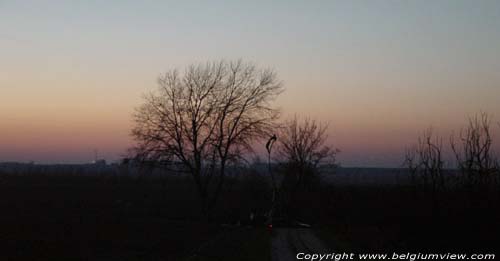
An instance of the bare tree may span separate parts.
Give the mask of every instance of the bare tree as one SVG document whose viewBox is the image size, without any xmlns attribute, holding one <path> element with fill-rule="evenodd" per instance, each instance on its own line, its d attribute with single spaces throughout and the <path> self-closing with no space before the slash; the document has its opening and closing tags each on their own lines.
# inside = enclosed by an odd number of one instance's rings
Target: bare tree
<svg viewBox="0 0 500 261">
<path fill-rule="evenodd" d="M 327 159 L 332 164 L 338 151 L 331 146 L 326 145 L 328 136 L 327 133 L 328 127 L 326 124 L 307 118 L 301 121 L 296 117 L 286 122 L 285 123 L 280 134 L 278 151 L 278 155 L 288 163 L 297 167 L 299 171 L 297 171 L 297 180 L 302 180 L 304 177 L 300 170 L 303 170 L 307 168 L 314 168 Z"/>
<path fill-rule="evenodd" d="M 498 172 L 498 162 L 492 150 L 492 140 L 490 128 L 491 124 L 491 117 L 486 113 L 481 113 L 470 118 L 467 127 L 462 129 L 458 138 L 453 136 L 450 139 L 451 146 L 455 156 L 458 167 L 461 171 L 463 176 L 463 184 L 470 189 L 482 189 L 490 186 L 495 177 Z"/>
<path fill-rule="evenodd" d="M 418 172 L 420 164 L 418 161 L 417 155 L 418 155 L 417 151 L 417 147 L 418 146 L 415 145 L 408 147 L 405 150 L 405 158 L 403 164 L 404 167 L 408 168 L 408 169 L 410 176 L 410 184 L 414 186 L 415 187 L 417 186 L 419 181 Z"/>
<path fill-rule="evenodd" d="M 415 188 L 430 192 L 434 214 L 439 209 L 439 193 L 445 189 L 446 185 L 446 178 L 444 172 L 443 147 L 442 138 L 436 137 L 433 133 L 433 129 L 429 127 L 418 139 L 417 144 L 406 150 L 405 160 L 405 164 L 410 171 L 411 181 Z"/>
<path fill-rule="evenodd" d="M 434 136 L 432 127 L 424 131 L 423 134 L 418 139 L 417 145 L 407 150 L 405 162 L 410 171 L 414 176 L 415 182 L 420 183 L 425 187 L 430 187 L 434 191 L 445 188 L 445 178 L 443 174 L 444 164 L 442 152 L 443 148 L 442 139 Z"/>
<path fill-rule="evenodd" d="M 307 118 L 301 121 L 295 116 L 292 120 L 286 121 L 279 134 L 277 154 L 280 159 L 284 161 L 285 171 L 285 175 L 280 186 L 280 193 L 281 200 L 285 201 L 284 204 L 293 204 L 293 198 L 296 197 L 299 190 L 311 184 L 314 180 L 318 178 L 318 165 L 322 163 L 328 163 L 333 165 L 335 161 L 335 157 L 339 151 L 331 146 L 327 145 L 328 134 L 327 136 L 328 125 Z"/>
<path fill-rule="evenodd" d="M 194 179 L 200 196 L 202 212 L 206 214 L 215 204 L 223 186 L 228 164 L 238 162 L 246 151 L 250 151 L 252 141 L 267 134 L 280 114 L 270 103 L 283 91 L 273 70 L 259 70 L 255 65 L 241 61 L 231 62 L 221 61 L 188 67 L 182 76 L 176 69 L 163 75 L 158 80 L 159 87 L 157 91 L 146 96 L 144 104 L 138 108 L 134 116 L 135 125 L 132 134 L 137 142 L 136 153 L 144 158 L 157 161 L 173 161 L 181 163 Z"/>
</svg>

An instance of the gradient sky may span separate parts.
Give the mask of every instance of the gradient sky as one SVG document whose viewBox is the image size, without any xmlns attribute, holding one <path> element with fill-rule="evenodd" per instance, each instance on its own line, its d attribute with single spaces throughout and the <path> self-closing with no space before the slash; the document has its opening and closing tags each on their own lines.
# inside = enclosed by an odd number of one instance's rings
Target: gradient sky
<svg viewBox="0 0 500 261">
<path fill-rule="evenodd" d="M 91 1 L 18 1 L 0 0 L 0 161 L 71 162 L 87 162 L 93 160 L 95 148 L 108 160 L 116 160 L 132 142 L 129 136 L 132 110 L 141 103 L 141 95 L 155 88 L 158 75 L 170 69 L 215 59 L 244 59 L 265 67 L 274 67 L 287 90 L 277 102 L 287 116 L 296 114 L 330 122 L 330 141 L 341 149 L 340 162 L 346 166 L 398 166 L 402 161 L 402 150 L 424 129 L 431 125 L 444 136 L 465 123 L 467 116 L 482 110 L 497 116 L 500 112 L 500 1 L 246 1 Z"/>
</svg>

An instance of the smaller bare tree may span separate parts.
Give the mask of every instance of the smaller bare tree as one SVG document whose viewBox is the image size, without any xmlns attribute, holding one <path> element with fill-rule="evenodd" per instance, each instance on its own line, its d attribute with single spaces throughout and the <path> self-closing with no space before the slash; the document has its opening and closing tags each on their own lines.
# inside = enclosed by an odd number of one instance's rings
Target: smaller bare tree
<svg viewBox="0 0 500 261">
<path fill-rule="evenodd" d="M 294 204 L 294 198 L 298 196 L 299 191 L 312 184 L 319 176 L 319 165 L 323 163 L 329 163 L 333 165 L 336 155 L 339 151 L 331 146 L 327 145 L 327 133 L 328 127 L 326 124 L 307 118 L 301 121 L 296 116 L 292 120 L 286 121 L 279 135 L 277 152 L 278 156 L 284 163 L 284 176 L 281 182 L 280 189 L 280 198 L 288 212 L 290 207 Z"/>
<path fill-rule="evenodd" d="M 417 144 L 406 150 L 405 163 L 409 170 L 411 177 L 411 181 L 415 188 L 431 192 L 431 197 L 434 214 L 439 209 L 439 195 L 446 187 L 446 178 L 444 172 L 443 147 L 442 138 L 434 136 L 432 128 L 428 128 L 418 139 Z"/>
<path fill-rule="evenodd" d="M 292 173 L 297 187 L 304 184 L 317 168 L 320 163 L 334 163 L 336 154 L 339 152 L 331 146 L 326 145 L 328 136 L 327 134 L 328 126 L 329 125 L 307 118 L 300 122 L 296 116 L 293 119 L 286 122 L 280 135 L 278 151 L 279 156 L 286 162 L 286 164 L 296 170 Z"/>
<path fill-rule="evenodd" d="M 451 146 L 455 156 L 458 167 L 462 174 L 462 181 L 464 186 L 469 189 L 480 191 L 490 187 L 495 178 L 498 173 L 498 162 L 492 149 L 491 124 L 491 117 L 486 113 L 481 113 L 470 118 L 467 127 L 462 129 L 458 137 L 452 136 L 450 140 Z"/>
</svg>

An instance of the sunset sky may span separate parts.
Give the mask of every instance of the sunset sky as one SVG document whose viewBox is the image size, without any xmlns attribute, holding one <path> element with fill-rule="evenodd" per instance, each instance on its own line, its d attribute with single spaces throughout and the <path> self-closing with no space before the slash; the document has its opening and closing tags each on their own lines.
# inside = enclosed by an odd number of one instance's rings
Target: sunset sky
<svg viewBox="0 0 500 261">
<path fill-rule="evenodd" d="M 399 166 L 402 162 L 402 153 L 406 145 L 413 142 L 421 131 L 431 125 L 442 135 L 449 135 L 452 130 L 459 130 L 468 116 L 480 111 L 490 112 L 500 122 L 500 1 L 246 1 L 70 1 L 18 1 L 0 0 L 0 161 L 33 161 L 41 163 L 79 163 L 94 160 L 94 149 L 109 162 L 118 159 L 132 143 L 130 136 L 132 111 L 141 103 L 141 95 L 156 88 L 156 80 L 161 72 L 195 63 L 221 59 L 231 60 L 240 58 L 276 70 L 286 89 L 277 102 L 286 117 L 295 114 L 329 122 L 331 142 L 343 152 L 338 157 L 343 166 Z"/>
</svg>

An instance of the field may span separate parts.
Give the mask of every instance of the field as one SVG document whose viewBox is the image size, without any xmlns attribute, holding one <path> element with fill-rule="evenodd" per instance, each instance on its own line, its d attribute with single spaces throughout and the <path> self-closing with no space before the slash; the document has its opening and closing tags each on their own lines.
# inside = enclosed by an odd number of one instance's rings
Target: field
<svg viewBox="0 0 500 261">
<path fill-rule="evenodd" d="M 211 218 L 207 219 L 200 215 L 197 195 L 190 179 L 186 177 L 161 178 L 157 177 L 146 178 L 106 176 L 42 175 L 4 175 L 0 179 L 0 255 L 2 260 L 232 260 L 270 260 L 270 245 L 271 235 L 264 226 L 250 227 L 245 225 L 251 209 L 267 209 L 270 201 L 269 190 L 263 178 L 253 177 L 230 180 Z M 438 205 L 433 205 L 427 193 L 413 190 L 406 185 L 340 186 L 333 184 L 323 184 L 302 192 L 301 196 L 293 202 L 291 209 L 297 219 L 311 224 L 314 231 L 333 251 L 374 252 L 397 251 L 446 251 L 497 253 L 500 229 L 499 203 L 497 194 L 471 200 L 465 192 L 457 190 L 442 193 Z"/>
<path fill-rule="evenodd" d="M 61 176 L 5 176 L 1 177 L 0 194 L 0 208 L 3 212 L 0 216 L 0 235 L 2 260 L 29 258 L 48 259 L 59 258 L 99 260 L 178 260 L 195 254 L 199 247 L 222 234 L 227 234 L 230 229 L 219 226 L 222 222 L 208 221 L 200 217 L 195 191 L 188 180 L 176 178 L 167 180 L 105 177 Z M 228 218 L 238 219 L 236 210 Z M 229 201 L 224 205 L 231 209 Z M 229 231 L 233 236 L 239 233 Z"/>
</svg>

